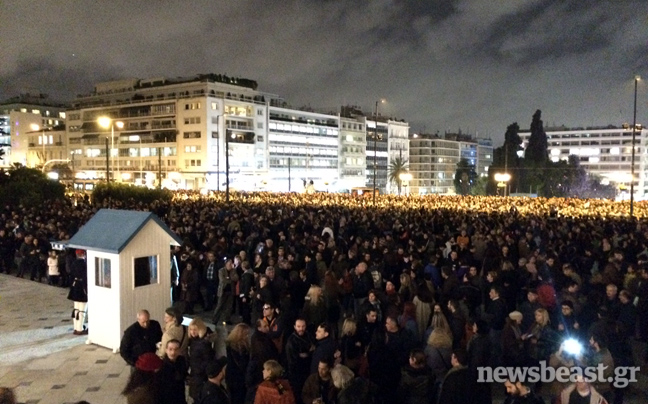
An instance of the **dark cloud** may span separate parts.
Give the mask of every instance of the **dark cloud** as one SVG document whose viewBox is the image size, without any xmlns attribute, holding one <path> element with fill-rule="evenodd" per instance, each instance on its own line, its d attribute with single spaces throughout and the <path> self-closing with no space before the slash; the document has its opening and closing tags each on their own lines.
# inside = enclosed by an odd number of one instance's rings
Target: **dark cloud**
<svg viewBox="0 0 648 404">
<path fill-rule="evenodd" d="M 461 130 L 492 136 L 499 142 L 508 124 L 517 120 L 525 128 L 535 110 L 542 109 L 544 122 L 575 126 L 617 124 L 627 120 L 631 98 L 628 85 L 636 73 L 648 77 L 648 58 L 645 52 L 648 35 L 643 17 L 648 13 L 647 1 L 511 0 L 443 0 L 421 1 L 397 0 L 313 0 L 307 1 L 251 0 L 230 1 L 194 0 L 190 2 L 125 0 L 78 5 L 64 0 L 50 0 L 38 3 L 6 2 L 0 15 L 0 47 L 4 50 L 0 69 L 0 100 L 29 88 L 68 98 L 91 91 L 97 81 L 133 77 L 172 77 L 214 72 L 258 80 L 260 90 L 279 94 L 294 106 L 308 105 L 326 110 L 337 110 L 341 104 L 356 104 L 370 111 L 378 98 L 386 98 L 388 102 L 380 107 L 382 114 L 409 121 L 414 131 Z M 646 111 L 640 111 L 638 120 L 646 120 Z"/>
</svg>

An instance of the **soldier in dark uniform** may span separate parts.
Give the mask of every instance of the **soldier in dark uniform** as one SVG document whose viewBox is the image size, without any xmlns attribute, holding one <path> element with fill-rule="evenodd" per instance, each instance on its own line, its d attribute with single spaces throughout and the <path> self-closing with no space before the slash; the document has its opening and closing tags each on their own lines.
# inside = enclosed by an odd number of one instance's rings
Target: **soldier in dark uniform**
<svg viewBox="0 0 648 404">
<path fill-rule="evenodd" d="M 73 335 L 84 335 L 88 333 L 88 329 L 84 327 L 88 297 L 87 292 L 87 268 L 85 250 L 77 250 L 76 253 L 77 258 L 73 263 L 71 267 L 70 276 L 71 287 L 68 295 L 68 299 L 74 301 L 74 308 L 72 314 L 74 328 Z"/>
</svg>

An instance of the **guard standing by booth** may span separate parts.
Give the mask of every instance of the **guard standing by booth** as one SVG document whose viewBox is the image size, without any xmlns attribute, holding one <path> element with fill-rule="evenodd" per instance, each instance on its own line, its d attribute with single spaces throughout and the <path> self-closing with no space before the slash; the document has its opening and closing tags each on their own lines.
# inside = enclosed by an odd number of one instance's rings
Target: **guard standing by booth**
<svg viewBox="0 0 648 404">
<path fill-rule="evenodd" d="M 72 313 L 74 328 L 73 335 L 84 335 L 88 334 L 88 330 L 84 326 L 88 299 L 87 286 L 87 270 L 86 255 L 84 250 L 76 250 L 76 258 L 71 267 L 70 279 L 71 285 L 70 290 L 68 295 L 68 299 L 74 301 L 74 307 Z"/>
</svg>

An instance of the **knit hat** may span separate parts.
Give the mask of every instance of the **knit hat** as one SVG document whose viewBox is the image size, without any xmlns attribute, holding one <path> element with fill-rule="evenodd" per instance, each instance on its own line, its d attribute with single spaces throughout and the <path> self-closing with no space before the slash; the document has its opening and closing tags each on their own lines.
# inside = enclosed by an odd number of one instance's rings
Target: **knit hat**
<svg viewBox="0 0 648 404">
<path fill-rule="evenodd" d="M 225 367 L 227 364 L 227 358 L 223 356 L 216 360 L 209 363 L 206 368 L 207 377 L 212 378 L 218 376 Z"/>
<path fill-rule="evenodd" d="M 150 353 L 145 353 L 139 356 L 135 365 L 135 367 L 139 370 L 147 372 L 154 372 L 160 369 L 162 365 L 163 361 L 156 354 L 148 352 Z"/>
<path fill-rule="evenodd" d="M 509 318 L 512 320 L 518 321 L 522 321 L 523 317 L 523 315 L 521 312 L 517 311 L 512 311 L 514 312 L 509 313 Z"/>
</svg>

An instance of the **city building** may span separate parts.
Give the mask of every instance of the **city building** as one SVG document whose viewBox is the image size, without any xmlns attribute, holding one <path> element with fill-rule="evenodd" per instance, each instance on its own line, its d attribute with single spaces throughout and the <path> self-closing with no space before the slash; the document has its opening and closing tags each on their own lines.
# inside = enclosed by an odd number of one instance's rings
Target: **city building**
<svg viewBox="0 0 648 404">
<path fill-rule="evenodd" d="M 54 146 L 56 136 L 49 132 L 53 129 L 63 130 L 66 116 L 64 105 L 50 102 L 46 94 L 22 94 L 16 97 L 0 102 L 0 149 L 4 150 L 4 154 L 0 159 L 0 167 L 6 167 L 12 164 L 17 163 L 26 166 L 42 165 L 54 156 L 48 154 L 41 149 L 39 155 L 35 152 L 29 153 L 30 143 L 47 146 Z M 36 131 L 41 131 L 41 137 L 28 139 L 27 133 Z"/>
<path fill-rule="evenodd" d="M 269 189 L 286 192 L 291 191 L 302 191 L 312 180 L 314 190 L 339 190 L 340 132 L 339 116 L 304 110 L 297 110 L 273 106 L 269 106 L 268 152 L 269 160 L 269 172 L 268 181 Z"/>
<path fill-rule="evenodd" d="M 628 199 L 632 176 L 632 127 L 627 125 L 616 127 L 611 125 L 603 127 L 569 128 L 564 127 L 550 128 L 544 129 L 547 136 L 549 158 L 553 161 L 567 160 L 570 155 L 577 156 L 582 167 L 590 174 L 598 176 L 604 184 L 615 184 Z M 648 191 L 648 156 L 645 151 L 648 144 L 648 130 L 638 125 L 635 131 L 635 160 L 634 177 L 635 197 L 643 199 Z M 530 135 L 530 131 L 518 132 L 523 142 L 521 148 L 526 149 Z M 520 157 L 525 155 L 523 149 L 520 153 Z"/>
<path fill-rule="evenodd" d="M 429 194 L 455 194 L 454 179 L 458 163 L 464 158 L 470 165 L 474 166 L 478 176 L 488 176 L 488 167 L 492 164 L 493 156 L 492 140 L 478 138 L 468 135 L 447 133 L 443 135 L 433 134 L 413 134 L 410 139 L 410 169 L 412 176 L 411 193 L 420 195 Z"/>
<path fill-rule="evenodd" d="M 78 96 L 66 111 L 13 106 L 11 112 L 15 117 L 0 118 L 0 130 L 10 140 L 13 158 L 32 168 L 62 162 L 67 163 L 84 190 L 92 189 L 92 184 L 105 179 L 150 187 L 160 185 L 172 189 L 196 189 L 225 190 L 229 176 L 229 187 L 234 190 L 303 191 L 307 188 L 317 191 L 346 191 L 373 186 L 374 178 L 379 192 L 397 192 L 397 184 L 388 182 L 389 163 L 398 157 L 406 160 L 409 155 L 409 126 L 406 122 L 380 116 L 370 120 L 357 108 L 342 107 L 341 112 L 316 111 L 309 107 L 293 109 L 277 95 L 258 91 L 256 81 L 213 74 L 174 78 L 128 79 L 98 83 L 91 93 Z M 65 121 L 48 118 L 58 113 Z"/>
<path fill-rule="evenodd" d="M 258 189 L 268 175 L 267 152 L 268 104 L 279 100 L 277 96 L 257 91 L 257 83 L 251 80 L 211 74 L 190 77 L 170 79 L 165 78 L 121 80 L 97 84 L 91 94 L 77 97 L 68 113 L 68 133 L 70 146 L 76 158 L 76 176 L 92 179 L 104 179 L 108 176 L 113 180 L 151 186 L 161 183 L 168 188 L 225 190 L 227 174 L 233 189 Z"/>
</svg>

